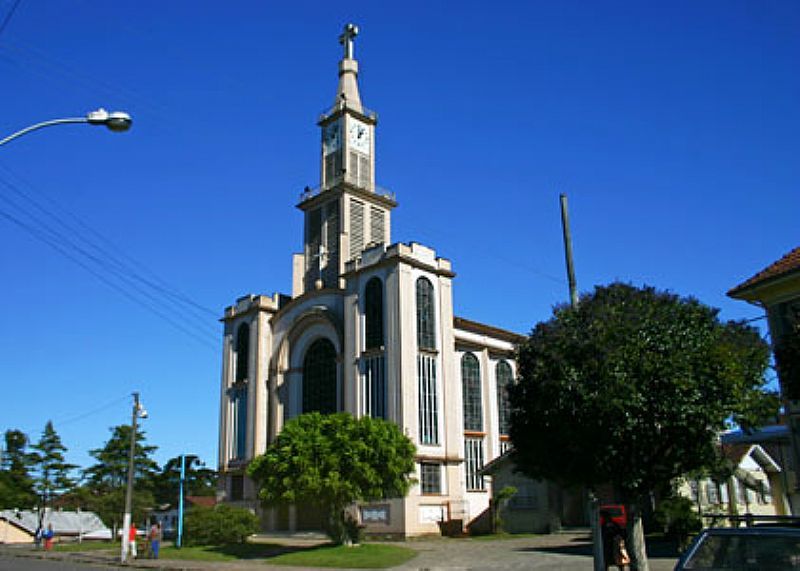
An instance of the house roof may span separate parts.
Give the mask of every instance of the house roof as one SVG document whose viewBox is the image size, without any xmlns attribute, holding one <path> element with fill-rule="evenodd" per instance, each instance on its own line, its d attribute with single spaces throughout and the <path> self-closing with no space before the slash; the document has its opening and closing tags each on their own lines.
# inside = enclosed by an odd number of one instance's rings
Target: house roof
<svg viewBox="0 0 800 571">
<path fill-rule="evenodd" d="M 800 246 L 795 248 L 778 260 L 774 262 L 747 280 L 728 291 L 727 295 L 731 297 L 736 298 L 743 293 L 755 287 L 762 285 L 767 282 L 786 276 L 789 274 L 800 271 Z"/>
<path fill-rule="evenodd" d="M 458 329 L 501 339 L 516 344 L 522 343 L 526 339 L 525 336 L 503 329 L 460 317 L 454 316 L 453 321 L 454 327 Z"/>
<path fill-rule="evenodd" d="M 215 496 L 187 496 L 186 500 L 192 504 L 201 507 L 214 507 L 217 502 Z"/>
<path fill-rule="evenodd" d="M 83 511 L 78 512 L 64 511 L 55 511 L 48 509 L 45 513 L 43 520 L 43 526 L 52 525 L 55 533 L 63 535 L 77 535 L 81 533 L 85 536 L 95 534 L 99 537 L 111 537 L 110 531 L 95 513 Z M 28 510 L 1 510 L 0 517 L 33 534 L 38 526 L 39 516 L 38 511 Z"/>
</svg>

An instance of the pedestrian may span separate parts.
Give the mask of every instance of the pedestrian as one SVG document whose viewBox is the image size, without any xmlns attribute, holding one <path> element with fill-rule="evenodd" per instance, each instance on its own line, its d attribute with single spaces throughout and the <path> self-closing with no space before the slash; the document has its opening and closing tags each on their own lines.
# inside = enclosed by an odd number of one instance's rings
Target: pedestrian
<svg viewBox="0 0 800 571">
<path fill-rule="evenodd" d="M 155 522 L 150 529 L 149 536 L 151 548 L 152 555 L 154 559 L 158 559 L 159 554 L 159 550 L 160 544 L 162 540 L 162 530 L 160 522 Z"/>
<path fill-rule="evenodd" d="M 43 532 L 41 524 L 39 524 L 36 529 L 34 535 L 34 543 L 35 549 L 39 549 L 41 547 L 42 539 Z"/>
<path fill-rule="evenodd" d="M 47 528 L 43 534 L 41 535 L 44 540 L 44 547 L 46 551 L 50 551 L 53 546 L 54 535 L 55 536 L 52 526 L 52 524 L 48 524 Z"/>
<path fill-rule="evenodd" d="M 129 530 L 128 540 L 129 542 L 129 552 L 133 559 L 136 559 L 138 555 L 137 550 L 137 529 L 135 523 L 131 522 Z"/>
<path fill-rule="evenodd" d="M 613 520 L 611 513 L 601 509 L 600 515 L 601 523 L 601 532 L 603 543 L 603 550 L 605 567 L 607 571 L 613 564 L 617 567 L 619 571 L 623 571 L 630 564 L 630 560 L 625 543 L 625 531 L 617 522 Z"/>
</svg>

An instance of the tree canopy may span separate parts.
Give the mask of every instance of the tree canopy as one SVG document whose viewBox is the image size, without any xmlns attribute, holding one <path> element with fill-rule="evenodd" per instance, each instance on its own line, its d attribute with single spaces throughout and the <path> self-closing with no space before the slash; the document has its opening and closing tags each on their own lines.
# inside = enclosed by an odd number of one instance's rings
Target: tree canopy
<svg viewBox="0 0 800 571">
<path fill-rule="evenodd" d="M 537 325 L 518 351 L 519 381 L 511 391 L 511 436 L 519 469 L 534 477 L 591 487 L 611 483 L 618 492 L 633 499 L 665 485 L 685 473 L 714 465 L 719 455 L 715 443 L 718 432 L 735 422 L 746 429 L 777 413 L 777 398 L 764 390 L 769 348 L 755 329 L 743 323 L 719 321 L 718 311 L 690 298 L 684 298 L 649 287 L 639 288 L 616 282 L 584 296 L 577 307 L 559 306 L 550 320 Z"/>
<path fill-rule="evenodd" d="M 0 458 L 0 508 L 33 508 L 37 502 L 33 480 L 30 474 L 34 459 L 27 450 L 28 440 L 27 435 L 19 430 L 12 429 L 6 431 L 4 435 L 4 449 Z"/>
<path fill-rule="evenodd" d="M 413 481 L 415 446 L 395 424 L 384 420 L 365 417 L 358 419 L 347 413 L 324 415 L 314 412 L 291 419 L 264 454 L 253 460 L 247 472 L 259 485 L 259 496 L 265 504 L 303 503 L 319 506 L 328 514 L 331 526 L 329 533 L 334 540 L 343 542 L 344 509 L 354 502 L 406 496 Z"/>
<path fill-rule="evenodd" d="M 185 466 L 184 495 L 213 496 L 216 490 L 217 475 L 215 471 L 206 467 L 197 455 L 186 455 Z M 180 483 L 180 475 L 181 457 L 177 456 L 168 460 L 164 465 L 160 473 L 155 477 L 154 486 L 155 499 L 157 503 L 174 505 L 178 502 Z"/>
<path fill-rule="evenodd" d="M 78 466 L 66 462 L 64 455 L 67 449 L 62 443 L 61 438 L 55 430 L 52 421 L 48 421 L 39 441 L 32 446 L 33 450 L 32 457 L 34 468 L 36 490 L 46 505 L 55 496 L 65 493 L 74 487 L 74 481 L 70 476 L 70 472 Z"/>
<path fill-rule="evenodd" d="M 764 390 L 769 348 L 754 328 L 740 322 L 720 322 L 717 311 L 694 299 L 615 282 L 584 296 L 576 307 L 558 306 L 551 320 L 538 324 L 518 350 L 518 383 L 511 388 L 511 437 L 517 469 L 532 477 L 548 479 L 568 486 L 579 485 L 591 488 L 610 484 L 624 502 L 633 506 L 632 554 L 638 569 L 648 569 L 638 503 L 647 493 L 667 491 L 675 479 L 692 471 L 718 468 L 721 454 L 716 444 L 718 433 L 734 422 L 747 430 L 778 412 L 777 396 Z"/>
</svg>

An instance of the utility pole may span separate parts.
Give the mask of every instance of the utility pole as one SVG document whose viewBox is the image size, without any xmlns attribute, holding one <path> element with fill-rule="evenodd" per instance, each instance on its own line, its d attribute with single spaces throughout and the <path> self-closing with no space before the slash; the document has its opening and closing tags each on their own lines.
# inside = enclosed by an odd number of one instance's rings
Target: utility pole
<svg viewBox="0 0 800 571">
<path fill-rule="evenodd" d="M 176 546 L 181 549 L 182 545 L 183 526 L 184 510 L 184 496 L 185 474 L 186 455 L 181 455 L 181 464 L 179 492 L 179 501 L 178 508 L 179 512 L 178 517 L 178 525 Z"/>
<path fill-rule="evenodd" d="M 134 401 L 132 415 L 127 484 L 121 546 L 121 562 L 125 563 L 127 559 L 129 548 L 129 535 L 131 520 L 133 487 L 134 479 L 134 469 L 135 449 L 137 429 L 137 421 L 139 417 L 143 418 L 147 418 L 147 413 L 140 404 L 138 392 L 132 393 Z"/>
<path fill-rule="evenodd" d="M 562 227 L 568 280 L 569 286 L 571 305 L 576 308 L 578 302 L 578 294 L 573 262 L 571 233 L 569 224 L 567 200 L 566 194 L 561 193 L 560 200 Z"/>
</svg>

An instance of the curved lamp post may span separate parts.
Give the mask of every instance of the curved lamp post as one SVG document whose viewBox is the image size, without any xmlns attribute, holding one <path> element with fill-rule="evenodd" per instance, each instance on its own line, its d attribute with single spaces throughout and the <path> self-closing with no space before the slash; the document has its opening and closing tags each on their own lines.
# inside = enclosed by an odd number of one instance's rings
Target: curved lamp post
<svg viewBox="0 0 800 571">
<path fill-rule="evenodd" d="M 0 145 L 3 145 L 19 137 L 28 133 L 42 128 L 56 125 L 76 123 L 85 123 L 93 125 L 104 125 L 110 130 L 116 132 L 122 132 L 126 131 L 131 127 L 132 119 L 129 114 L 121 111 L 109 112 L 102 108 L 87 114 L 85 117 L 63 118 L 46 121 L 32 125 L 16 132 L 0 140 Z"/>
</svg>

